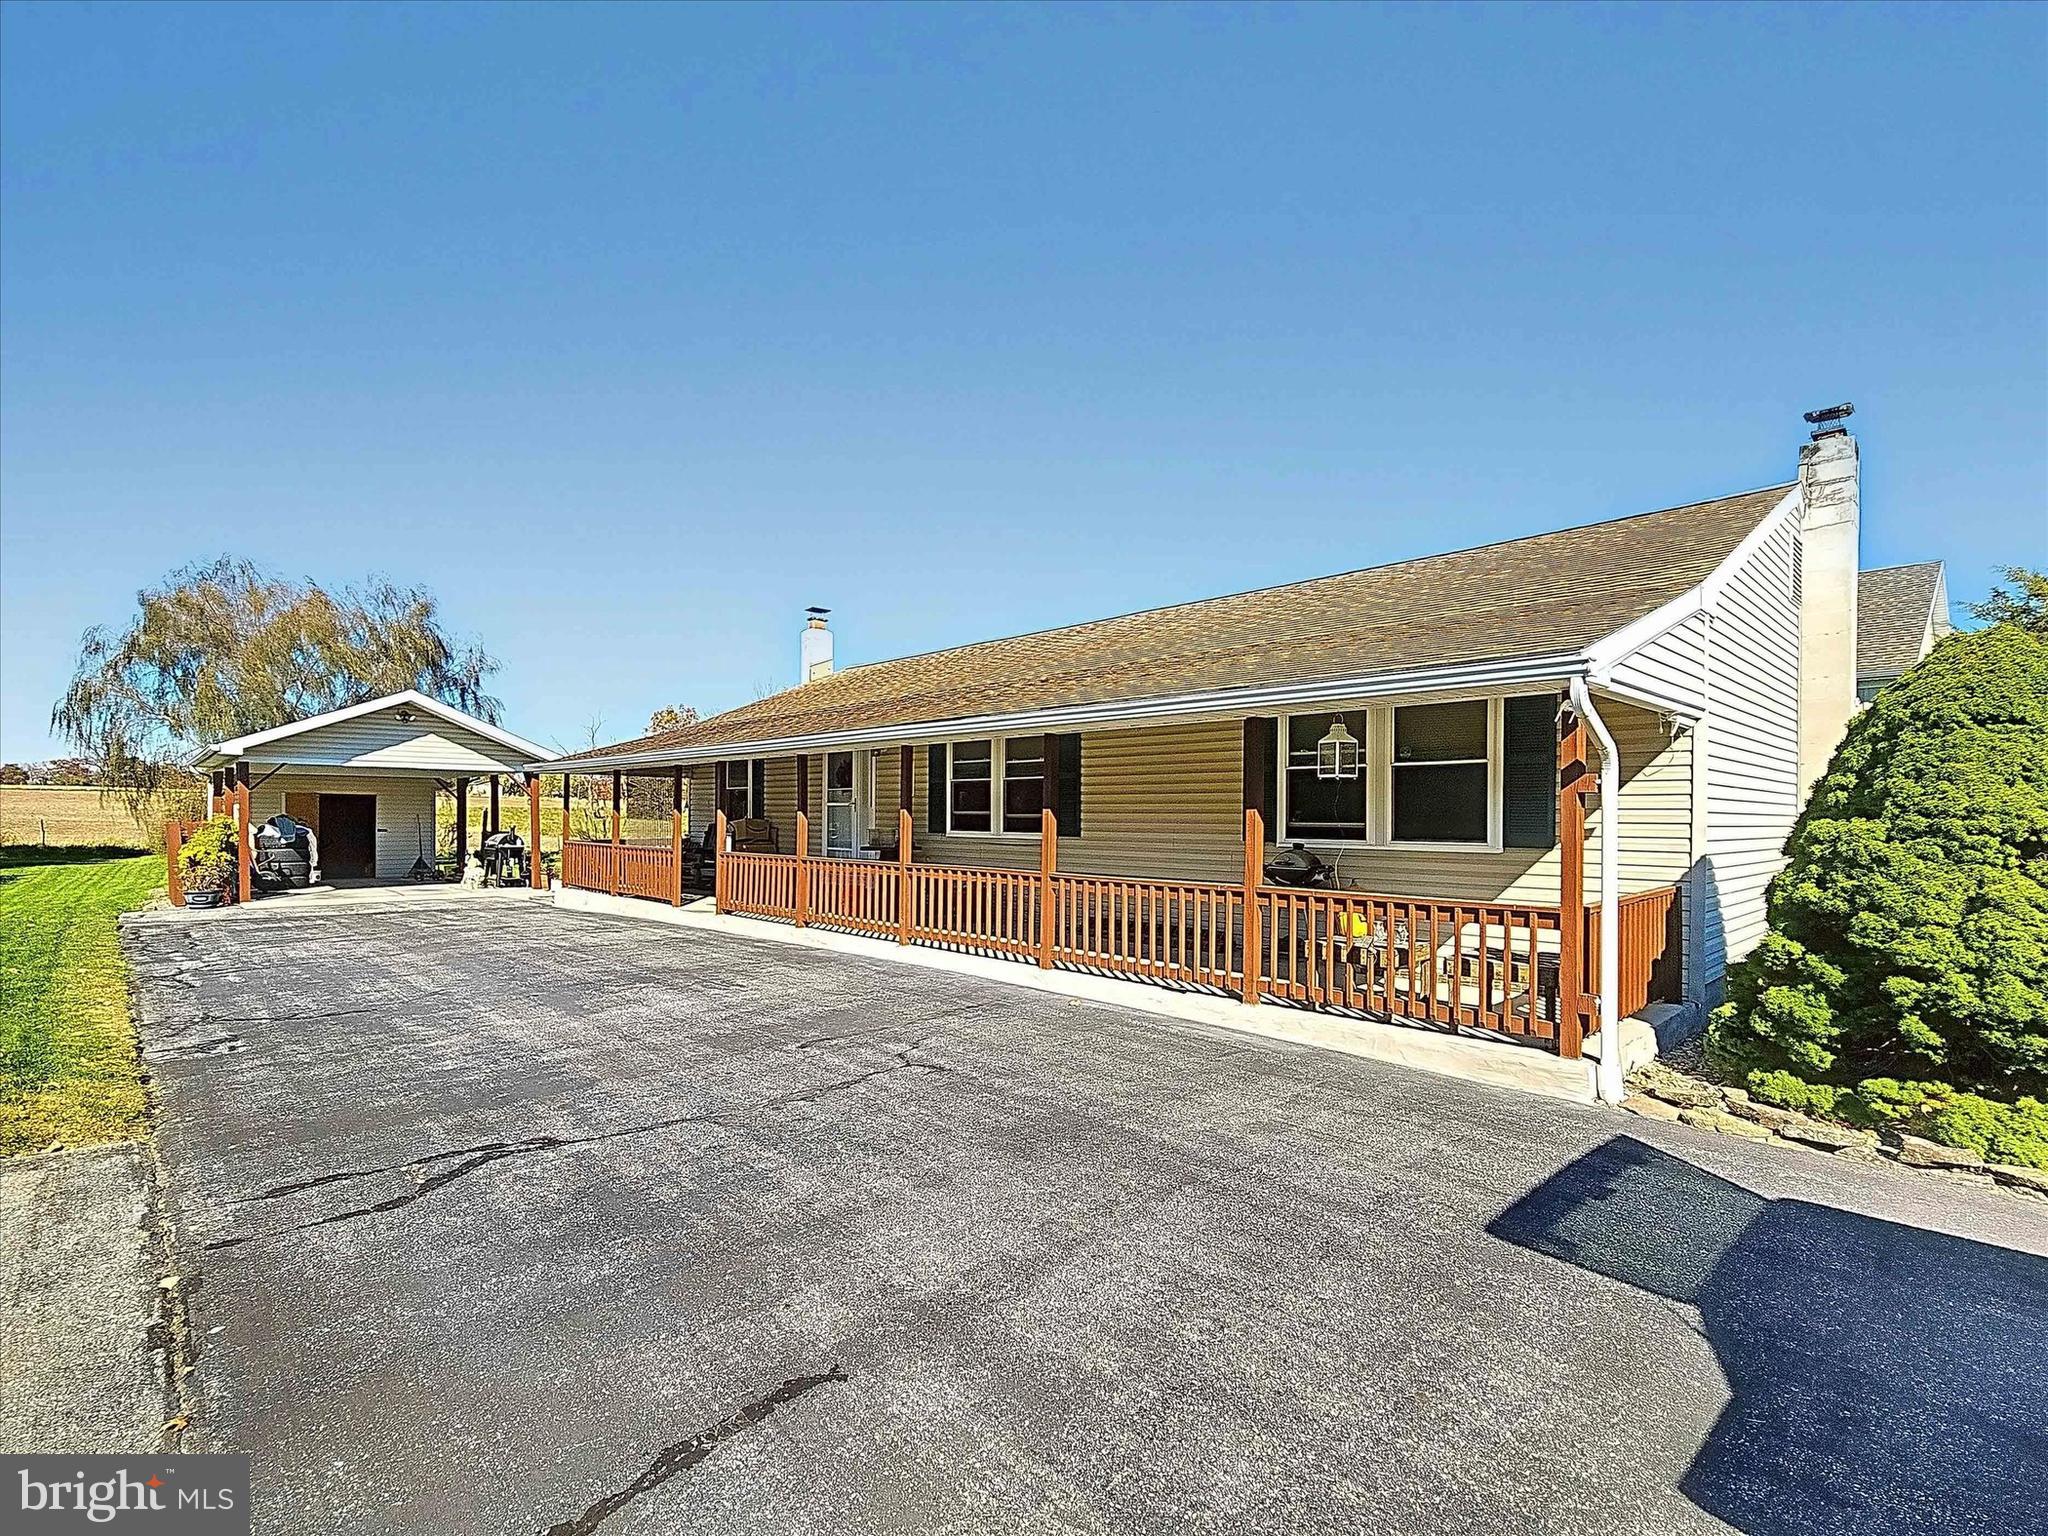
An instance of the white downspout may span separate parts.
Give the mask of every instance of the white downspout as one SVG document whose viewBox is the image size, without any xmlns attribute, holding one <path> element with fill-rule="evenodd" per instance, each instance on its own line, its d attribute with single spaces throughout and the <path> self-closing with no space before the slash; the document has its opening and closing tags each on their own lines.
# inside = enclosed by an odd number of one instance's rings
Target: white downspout
<svg viewBox="0 0 2048 1536">
<path fill-rule="evenodd" d="M 1600 757 L 1598 781 L 1602 817 L 1599 862 L 1600 947 L 1597 959 L 1598 1013 L 1601 1050 L 1597 1063 L 1596 1090 L 1601 1102 L 1619 1105 L 1625 1093 L 1617 1002 L 1619 994 L 1618 898 L 1619 872 L 1619 764 L 1617 747 L 1594 703 L 1583 677 L 1574 677 L 1568 686 L 1574 710 L 1592 731 Z"/>
</svg>

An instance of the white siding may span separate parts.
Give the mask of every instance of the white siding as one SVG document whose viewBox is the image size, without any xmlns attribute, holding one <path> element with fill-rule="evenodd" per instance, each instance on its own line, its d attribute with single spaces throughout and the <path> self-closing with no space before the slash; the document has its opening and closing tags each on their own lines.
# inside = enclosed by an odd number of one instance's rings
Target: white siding
<svg viewBox="0 0 2048 1536">
<path fill-rule="evenodd" d="M 380 879 L 403 879 L 423 850 L 430 861 L 435 857 L 435 783 L 431 777 L 381 776 L 366 774 L 325 774 L 284 771 L 251 786 L 251 813 L 256 824 L 285 811 L 285 793 L 338 793 L 375 795 L 376 802 L 376 876 Z"/>
<path fill-rule="evenodd" d="M 395 707 L 284 738 L 252 750 L 247 759 L 256 764 L 288 763 L 315 766 L 422 770 L 443 775 L 513 773 L 521 769 L 520 754 L 480 733 L 420 712 L 410 724 L 398 720 Z"/>
<path fill-rule="evenodd" d="M 1703 952 L 1702 978 L 1709 998 L 1717 996 L 1726 965 L 1744 957 L 1765 934 L 1765 889 L 1782 864 L 1782 848 L 1800 810 L 1799 770 L 1800 634 L 1798 587 L 1799 529 L 1788 519 L 1733 572 L 1711 606 L 1707 645 L 1708 713 L 1703 781 L 1706 800 L 1703 858 L 1695 874 Z"/>
<path fill-rule="evenodd" d="M 1702 711 L 1706 702 L 1706 647 L 1707 617 L 1703 612 L 1693 614 L 1662 635 L 1638 648 L 1613 666 L 1610 674 L 1616 686 L 1650 692 L 1654 697 L 1668 698 Z"/>
</svg>

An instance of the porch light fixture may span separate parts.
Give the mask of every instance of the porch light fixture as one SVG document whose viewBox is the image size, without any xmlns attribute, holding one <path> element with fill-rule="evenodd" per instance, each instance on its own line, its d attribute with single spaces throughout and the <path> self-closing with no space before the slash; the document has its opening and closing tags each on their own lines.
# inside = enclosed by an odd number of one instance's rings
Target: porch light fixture
<svg viewBox="0 0 2048 1536">
<path fill-rule="evenodd" d="M 418 716 L 410 707 L 402 707 L 395 712 L 395 717 L 401 724 L 409 724 L 414 722 Z"/>
<path fill-rule="evenodd" d="M 1362 757 L 1362 744 L 1350 733 L 1340 718 L 1334 722 L 1317 745 L 1316 776 L 1320 781 L 1355 780 L 1360 776 Z"/>
</svg>

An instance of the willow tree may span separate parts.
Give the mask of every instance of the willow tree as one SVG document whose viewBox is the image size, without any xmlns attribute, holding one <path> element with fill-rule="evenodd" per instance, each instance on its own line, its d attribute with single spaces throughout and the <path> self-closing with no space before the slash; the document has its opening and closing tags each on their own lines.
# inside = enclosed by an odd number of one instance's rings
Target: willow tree
<svg viewBox="0 0 2048 1536">
<path fill-rule="evenodd" d="M 499 664 L 478 647 L 451 640 L 441 626 L 436 600 L 422 589 L 400 587 L 380 578 L 334 590 L 270 575 L 244 560 L 224 558 L 179 569 L 138 596 L 138 611 L 123 630 L 95 627 L 84 634 L 73 680 L 52 713 L 52 723 L 80 752 L 102 764 L 102 783 L 138 813 L 192 781 L 179 765 L 195 746 L 269 728 L 390 693 L 412 688 L 495 723 L 501 706 L 484 685 Z"/>
</svg>

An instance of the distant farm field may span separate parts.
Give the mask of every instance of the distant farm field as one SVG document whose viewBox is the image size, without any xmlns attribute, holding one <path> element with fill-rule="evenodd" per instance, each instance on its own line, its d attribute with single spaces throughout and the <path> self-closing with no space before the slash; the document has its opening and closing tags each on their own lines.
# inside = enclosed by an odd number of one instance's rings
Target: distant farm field
<svg viewBox="0 0 2048 1536">
<path fill-rule="evenodd" d="M 161 828 L 147 829 L 131 817 L 118 797 L 103 798 L 98 790 L 90 788 L 0 785 L 0 844 L 57 847 L 96 846 L 156 849 L 162 840 Z"/>
</svg>

